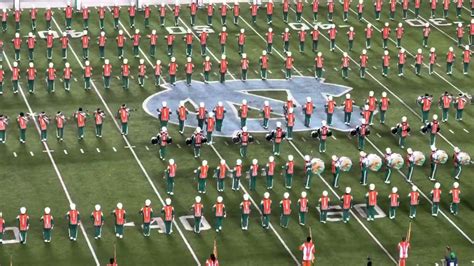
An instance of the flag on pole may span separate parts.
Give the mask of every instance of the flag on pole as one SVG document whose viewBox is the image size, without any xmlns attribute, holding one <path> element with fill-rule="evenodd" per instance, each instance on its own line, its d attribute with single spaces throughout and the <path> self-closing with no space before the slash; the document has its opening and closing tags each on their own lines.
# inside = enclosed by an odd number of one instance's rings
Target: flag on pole
<svg viewBox="0 0 474 266">
<path fill-rule="evenodd" d="M 113 253 L 114 255 L 114 263 L 116 266 L 117 262 L 117 258 L 116 249 L 116 244 L 115 242 L 113 247 L 114 247 Z"/>
<path fill-rule="evenodd" d="M 309 236 L 311 239 L 311 243 L 313 241 L 312 238 L 312 233 L 311 226 L 308 226 L 309 232 Z"/>
<path fill-rule="evenodd" d="M 13 262 L 12 255 L 10 255 L 10 266 L 13 266 Z"/>
<path fill-rule="evenodd" d="M 214 239 L 213 252 L 214 256 L 217 258 L 218 257 L 218 253 L 217 248 L 216 239 Z"/>
</svg>

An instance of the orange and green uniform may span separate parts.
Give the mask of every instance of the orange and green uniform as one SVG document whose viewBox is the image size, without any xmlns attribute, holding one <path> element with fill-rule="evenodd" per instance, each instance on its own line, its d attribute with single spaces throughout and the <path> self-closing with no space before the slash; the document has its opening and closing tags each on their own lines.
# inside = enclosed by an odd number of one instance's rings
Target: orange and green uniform
<svg viewBox="0 0 474 266">
<path fill-rule="evenodd" d="M 221 59 L 219 63 L 220 81 L 222 83 L 226 82 L 225 81 L 228 68 L 228 64 L 229 64 L 228 60 L 224 59 Z"/>
<path fill-rule="evenodd" d="M 367 220 L 370 221 L 374 221 L 375 215 L 376 213 L 375 208 L 377 204 L 377 200 L 378 192 L 374 190 L 370 190 L 366 195 L 366 199 L 367 215 Z"/>
<path fill-rule="evenodd" d="M 209 3 L 207 6 L 207 24 L 208 26 L 212 26 L 212 19 L 214 11 L 214 7 L 212 3 Z"/>
<path fill-rule="evenodd" d="M 168 64 L 168 68 L 169 80 L 171 85 L 174 85 L 176 81 L 176 76 L 178 68 L 178 64 L 175 62 L 171 62 Z"/>
<path fill-rule="evenodd" d="M 273 178 L 275 174 L 275 170 L 276 164 L 273 160 L 272 162 L 268 162 L 266 165 L 265 174 L 266 172 L 266 186 L 268 190 L 272 189 L 273 187 Z"/>
<path fill-rule="evenodd" d="M 326 115 L 327 115 L 326 120 L 328 125 L 331 125 L 332 123 L 332 118 L 335 110 L 336 104 L 337 103 L 333 100 L 328 100 L 326 103 L 325 107 Z"/>
<path fill-rule="evenodd" d="M 92 70 L 93 70 L 91 66 L 89 65 L 84 67 L 84 89 L 86 90 L 90 90 L 91 88 L 91 84 Z"/>
<path fill-rule="evenodd" d="M 201 165 L 196 171 L 196 173 L 198 181 L 198 193 L 206 193 L 206 181 L 208 176 L 209 166 L 207 165 Z"/>
<path fill-rule="evenodd" d="M 280 226 L 284 228 L 287 228 L 289 223 L 289 219 L 291 214 L 291 200 L 289 199 L 283 199 L 280 203 L 281 214 L 280 217 Z"/>
<path fill-rule="evenodd" d="M 406 141 L 406 139 L 410 130 L 410 127 L 408 123 L 406 122 L 401 122 L 398 127 L 397 132 L 397 133 L 399 136 L 399 146 L 402 148 L 404 148 Z"/>
<path fill-rule="evenodd" d="M 43 222 L 43 238 L 45 242 L 50 242 L 51 240 L 52 234 L 52 230 L 54 226 L 54 220 L 52 215 L 50 214 L 44 214 L 41 218 L 40 220 Z"/>
<path fill-rule="evenodd" d="M 237 25 L 238 24 L 238 20 L 240 15 L 240 7 L 238 3 L 236 2 L 233 6 L 233 21 L 234 25 Z"/>
<path fill-rule="evenodd" d="M 61 47 L 62 57 L 64 60 L 67 59 L 67 51 L 69 43 L 69 36 L 65 35 L 67 36 L 61 36 L 59 40 L 60 40 Z"/>
<path fill-rule="evenodd" d="M 158 35 L 156 34 L 150 33 L 152 34 L 148 35 L 149 40 L 150 40 L 149 54 L 153 59 L 155 56 L 156 51 L 156 47 L 158 40 Z"/>
<path fill-rule="evenodd" d="M 74 11 L 72 6 L 68 5 L 65 9 L 65 15 L 66 29 L 70 30 L 71 28 L 72 20 Z"/>
<path fill-rule="evenodd" d="M 0 69 L 0 95 L 4 94 L 3 93 L 3 84 L 5 76 L 5 73 L 3 69 Z M 1 47 L 1 43 L 0 41 L 0 45 Z"/>
<path fill-rule="evenodd" d="M 456 120 L 461 121 L 463 116 L 463 112 L 467 102 L 467 100 L 463 95 L 459 95 L 454 101 L 454 106 L 456 110 Z"/>
<path fill-rule="evenodd" d="M 172 227 L 172 226 L 174 219 L 175 212 L 173 207 L 171 205 L 167 205 L 163 207 L 161 211 L 164 217 L 163 218 L 165 225 L 165 234 L 169 235 L 173 232 Z"/>
<path fill-rule="evenodd" d="M 128 133 L 128 122 L 130 114 L 130 112 L 129 108 L 125 107 L 121 107 L 118 111 L 118 112 L 117 116 L 121 124 L 121 131 L 122 135 L 127 135 Z"/>
<path fill-rule="evenodd" d="M 321 196 L 321 198 L 319 200 L 320 222 L 325 223 L 326 223 L 328 210 L 329 210 L 329 204 L 330 200 L 328 196 Z"/>
<path fill-rule="evenodd" d="M 189 62 L 185 64 L 186 81 L 187 84 L 190 85 L 192 80 L 192 75 L 194 67 L 195 67 L 193 63 Z"/>
<path fill-rule="evenodd" d="M 242 165 L 236 165 L 233 169 L 232 174 L 233 178 L 232 183 L 232 190 L 235 191 L 239 190 L 240 188 L 240 180 L 243 174 L 243 172 Z"/>
<path fill-rule="evenodd" d="M 2 31 L 5 32 L 7 31 L 8 19 L 8 11 L 4 12 L 3 11 L 1 15 L 2 25 Z"/>
<path fill-rule="evenodd" d="M 1 117 L 0 115 L 0 143 L 5 143 L 6 141 L 6 131 L 8 124 L 8 117 L 2 115 Z"/>
<path fill-rule="evenodd" d="M 189 113 L 189 112 L 185 106 L 180 106 L 176 111 L 177 117 L 178 115 L 179 126 L 179 130 L 180 134 L 183 134 L 184 132 L 185 121 L 187 120 L 187 116 Z"/>
<path fill-rule="evenodd" d="M 399 194 L 397 193 L 390 193 L 388 197 L 390 203 L 389 206 L 389 218 L 391 219 L 395 219 L 396 215 L 396 211 L 399 206 L 400 201 L 399 200 Z"/>
<path fill-rule="evenodd" d="M 49 119 L 44 113 L 40 113 L 38 117 L 38 123 L 40 128 L 41 134 L 41 139 L 42 141 L 46 141 L 47 137 L 47 128 L 49 123 Z"/>
<path fill-rule="evenodd" d="M 252 204 L 250 200 L 243 200 L 240 205 L 241 213 L 241 226 L 242 230 L 246 230 L 248 229 L 249 221 L 249 217 L 251 210 L 251 206 Z"/>
<path fill-rule="evenodd" d="M 68 227 L 69 227 L 68 231 L 70 240 L 75 241 L 77 240 L 78 226 L 80 222 L 80 213 L 76 210 L 69 210 L 66 214 L 66 218 L 68 221 Z"/>
<path fill-rule="evenodd" d="M 301 197 L 298 201 L 297 206 L 298 204 L 299 220 L 299 224 L 303 226 L 305 225 L 306 220 L 306 216 L 309 210 L 308 204 L 308 200 L 305 196 L 305 198 Z"/>
<path fill-rule="evenodd" d="M 153 215 L 153 209 L 149 206 L 144 206 L 140 211 L 141 216 L 142 214 L 143 222 L 143 235 L 146 236 L 150 236 L 150 232 L 151 230 L 150 225 L 152 221 Z"/>
<path fill-rule="evenodd" d="M 249 108 L 247 104 L 242 104 L 240 107 L 239 111 L 239 115 L 241 122 L 241 127 L 247 126 L 246 125 L 246 120 L 247 122 Z"/>
<path fill-rule="evenodd" d="M 299 250 L 303 252 L 302 265 L 303 266 L 312 266 L 315 259 L 315 252 L 316 252 L 314 244 L 313 244 L 311 240 L 310 242 L 306 242 L 302 244 L 299 248 Z"/>
<path fill-rule="evenodd" d="M 139 48 L 141 37 L 141 35 L 136 33 L 132 36 L 133 53 L 134 57 L 137 58 L 139 57 Z"/>
<path fill-rule="evenodd" d="M 111 11 L 114 21 L 114 28 L 117 29 L 119 28 L 119 23 L 120 11 L 120 7 L 116 5 L 114 6 L 113 7 Z"/>
<path fill-rule="evenodd" d="M 379 107 L 380 117 L 380 123 L 382 124 L 386 123 L 385 122 L 386 113 L 389 107 L 390 103 L 390 99 L 387 97 L 382 97 L 378 103 Z"/>
<path fill-rule="evenodd" d="M 18 228 L 20 232 L 20 243 L 22 244 L 26 244 L 28 231 L 29 229 L 29 216 L 26 214 L 19 214 L 16 219 L 17 219 L 18 223 Z"/>
<path fill-rule="evenodd" d="M 27 142 L 26 141 L 26 132 L 28 120 L 29 120 L 27 116 L 18 115 L 17 120 L 20 132 L 19 137 L 21 143 Z"/>
<path fill-rule="evenodd" d="M 155 86 L 157 86 L 161 85 L 161 81 L 162 65 L 160 64 L 155 64 L 154 70 L 155 80 Z"/>
<path fill-rule="evenodd" d="M 216 218 L 215 224 L 216 232 L 220 232 L 222 229 L 223 219 L 224 219 L 226 215 L 226 211 L 225 206 L 223 203 L 216 202 L 216 203 L 213 207 L 213 211 L 215 215 L 215 220 Z"/>
<path fill-rule="evenodd" d="M 198 133 L 194 133 L 191 140 L 191 143 L 193 147 L 195 159 L 196 158 L 200 157 L 200 151 L 203 143 L 204 137 L 202 133 L 200 132 Z"/>
<path fill-rule="evenodd" d="M 101 6 L 100 8 L 99 6 L 97 13 L 98 13 L 99 21 L 99 27 L 102 31 L 104 29 L 104 25 L 105 15 L 106 12 L 105 7 Z"/>
<path fill-rule="evenodd" d="M 159 110 L 158 116 L 159 114 L 160 126 L 162 127 L 166 127 L 170 118 L 171 112 L 169 108 L 165 106 Z"/>
<path fill-rule="evenodd" d="M 81 111 L 78 111 L 74 113 L 74 117 L 76 120 L 77 125 L 78 129 L 78 137 L 81 141 L 84 137 L 84 130 L 86 122 L 87 115 L 85 112 Z"/>
<path fill-rule="evenodd" d="M 128 8 L 129 14 L 129 16 L 130 28 L 134 28 L 135 26 L 135 18 L 137 10 L 135 5 L 133 5 Z"/>
<path fill-rule="evenodd" d="M 198 234 L 200 233 L 201 229 L 201 222 L 203 214 L 203 204 L 199 202 L 195 202 L 192 206 L 192 208 L 194 219 L 194 232 Z"/>
<path fill-rule="evenodd" d="M 442 193 L 441 189 L 437 188 L 435 188 L 429 193 L 431 194 L 432 204 L 432 216 L 437 216 L 439 211 L 439 206 L 441 199 L 441 193 Z"/>
<path fill-rule="evenodd" d="M 216 119 L 214 117 L 208 116 L 206 120 L 206 137 L 208 141 L 208 143 L 212 143 L 212 134 L 215 129 L 216 121 Z"/>
<path fill-rule="evenodd" d="M 415 191 L 411 191 L 408 196 L 410 200 L 409 204 L 410 208 L 409 214 L 409 218 L 413 218 L 412 219 L 416 217 L 416 208 L 419 204 L 419 192 Z"/>
<path fill-rule="evenodd" d="M 34 93 L 35 89 L 35 81 L 37 74 L 37 72 L 35 68 L 34 67 L 30 67 L 27 69 L 28 87 L 29 93 Z"/>
<path fill-rule="evenodd" d="M 91 214 L 91 218 L 93 223 L 94 229 L 94 235 L 95 239 L 99 239 L 101 238 L 102 228 L 105 222 L 103 213 L 100 209 L 99 211 L 94 210 Z"/>
<path fill-rule="evenodd" d="M 146 69 L 146 65 L 144 64 L 139 64 L 138 69 L 138 80 L 139 86 L 143 88 L 145 84 Z"/>
<path fill-rule="evenodd" d="M 191 22 L 191 26 L 194 26 L 195 24 L 195 20 L 198 9 L 198 6 L 196 2 L 194 1 L 192 1 L 189 7 L 190 8 Z"/>
<path fill-rule="evenodd" d="M 291 189 L 292 185 L 292 182 L 295 171 L 295 165 L 294 161 L 288 161 L 282 168 L 284 169 L 285 173 L 285 186 L 286 188 Z"/>
<path fill-rule="evenodd" d="M 50 93 L 55 91 L 55 87 L 56 69 L 55 71 L 54 67 L 48 67 L 46 71 L 47 81 L 48 92 Z"/>
<path fill-rule="evenodd" d="M 439 104 L 442 110 L 442 121 L 444 122 L 448 121 L 448 115 L 450 106 L 451 108 L 452 100 L 452 96 L 446 93 L 440 97 Z"/>
<path fill-rule="evenodd" d="M 272 202 L 270 199 L 266 199 L 264 198 L 261 202 L 260 207 L 262 215 L 262 227 L 266 229 L 269 229 L 270 224 L 271 208 Z"/>
<path fill-rule="evenodd" d="M 52 60 L 52 51 L 54 42 L 54 38 L 53 34 L 48 34 L 46 37 L 46 42 L 47 54 L 47 58 L 48 60 Z"/>
<path fill-rule="evenodd" d="M 115 230 L 116 236 L 122 238 L 124 233 L 124 226 L 126 222 L 126 212 L 124 209 L 120 209 L 116 208 L 116 209 L 112 211 L 113 216 L 114 214 L 115 219 L 114 224 L 115 222 Z"/>
<path fill-rule="evenodd" d="M 20 52 L 22 41 L 23 40 L 19 37 L 15 37 L 12 41 L 15 54 L 15 61 L 19 61 L 20 59 Z"/>
<path fill-rule="evenodd" d="M 95 112 L 94 113 L 94 117 L 95 127 L 96 137 L 102 137 L 103 119 L 105 118 L 105 114 L 103 111 L 99 110 Z"/>
<path fill-rule="evenodd" d="M 214 174 L 217 180 L 217 191 L 220 192 L 224 192 L 225 184 L 225 179 L 227 175 L 227 165 L 225 164 L 219 164 L 219 165 L 216 169 Z"/>
<path fill-rule="evenodd" d="M 281 143 L 285 135 L 285 133 L 282 128 L 279 127 L 272 131 L 271 135 L 273 144 L 273 148 L 272 150 L 275 156 L 276 155 L 280 155 L 280 149 Z"/>
<path fill-rule="evenodd" d="M 119 34 L 116 38 L 117 48 L 117 54 L 119 59 L 122 59 L 123 57 L 123 50 L 125 42 L 125 38 L 123 34 Z"/>
<path fill-rule="evenodd" d="M 432 98 L 427 94 L 425 96 L 421 96 L 417 101 L 420 106 L 421 106 L 422 118 L 422 123 L 426 123 L 428 120 L 430 110 L 432 102 Z"/>
<path fill-rule="evenodd" d="M 167 182 L 167 194 L 172 195 L 174 194 L 174 183 L 176 175 L 177 167 L 176 163 L 172 164 L 169 164 L 166 170 L 165 169 L 165 174 Z M 162 141 L 162 137 L 160 137 L 160 141 Z"/>
<path fill-rule="evenodd" d="M 130 69 L 130 65 L 128 64 L 122 64 L 121 68 L 122 84 L 122 88 L 125 89 L 129 89 L 129 83 Z"/>
<path fill-rule="evenodd" d="M 457 215 L 458 213 L 458 208 L 460 201 L 460 196 L 461 192 L 459 188 L 454 188 L 454 187 L 450 190 L 449 194 L 451 195 L 450 211 L 452 214 Z"/>
<path fill-rule="evenodd" d="M 70 91 L 71 86 L 69 85 L 72 83 L 70 83 L 72 76 L 72 68 L 70 67 L 65 67 L 63 70 L 64 90 L 65 89 L 66 91 Z"/>
<path fill-rule="evenodd" d="M 453 64 L 455 60 L 456 56 L 455 56 L 454 52 L 449 51 L 446 56 L 446 71 L 448 75 L 450 75 L 452 74 Z"/>
<path fill-rule="evenodd" d="M 346 193 L 341 197 L 343 217 L 342 218 L 344 223 L 345 223 L 349 222 L 350 218 L 350 211 L 352 207 L 353 203 L 353 197 L 350 193 Z"/>
<path fill-rule="evenodd" d="M 287 113 L 286 117 L 287 131 L 287 139 L 290 140 L 292 139 L 293 133 L 293 128 L 295 124 L 295 114 L 293 113 Z"/>
<path fill-rule="evenodd" d="M 258 164 L 252 164 L 249 169 L 249 173 L 250 177 L 249 182 L 249 188 L 251 191 L 255 191 L 256 189 L 256 184 L 258 173 L 259 168 Z"/>
</svg>

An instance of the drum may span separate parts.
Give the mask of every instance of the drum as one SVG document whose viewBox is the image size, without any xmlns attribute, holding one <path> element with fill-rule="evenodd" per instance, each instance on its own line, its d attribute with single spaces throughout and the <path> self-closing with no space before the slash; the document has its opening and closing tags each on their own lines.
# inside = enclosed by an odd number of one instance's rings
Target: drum
<svg viewBox="0 0 474 266">
<path fill-rule="evenodd" d="M 368 166 L 366 167 L 372 171 L 378 171 L 382 166 L 382 160 L 378 155 L 374 154 L 369 154 L 367 157 L 368 162 Z"/>
<path fill-rule="evenodd" d="M 404 160 L 402 156 L 400 154 L 396 153 L 392 153 L 388 161 L 388 166 L 394 169 L 398 170 L 402 168 L 404 164 Z"/>
<path fill-rule="evenodd" d="M 321 159 L 315 158 L 314 157 L 311 161 L 311 170 L 313 174 L 320 174 L 324 171 L 325 167 L 325 163 Z"/>
<path fill-rule="evenodd" d="M 414 151 L 413 153 L 414 159 L 414 164 L 417 166 L 423 166 L 425 162 L 426 158 L 424 154 L 422 152 L 418 151 Z"/>
<path fill-rule="evenodd" d="M 343 156 L 338 159 L 338 162 L 340 166 L 340 170 L 344 172 L 349 172 L 352 166 L 352 162 L 350 158 Z"/>
</svg>

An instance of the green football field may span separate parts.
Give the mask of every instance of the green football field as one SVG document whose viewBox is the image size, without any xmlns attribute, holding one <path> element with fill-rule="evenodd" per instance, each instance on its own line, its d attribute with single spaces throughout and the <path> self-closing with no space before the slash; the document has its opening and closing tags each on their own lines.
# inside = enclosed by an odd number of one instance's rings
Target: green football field
<svg viewBox="0 0 474 266">
<path fill-rule="evenodd" d="M 0 98 L 0 113 L 10 116 L 7 142 L 0 145 L 0 208 L 8 228 L 3 241 L 13 239 L 20 207 L 25 206 L 31 219 L 27 244 L 12 243 L 0 246 L 0 264 L 27 265 L 105 265 L 116 249 L 118 265 L 184 265 L 203 264 L 217 242 L 219 262 L 224 265 L 293 265 L 301 263 L 301 253 L 298 249 L 308 235 L 310 226 L 316 249 L 316 265 L 364 265 L 369 256 L 376 265 L 395 265 L 398 259 L 397 244 L 406 233 L 412 220 L 411 244 L 407 265 L 432 265 L 443 260 L 446 246 L 451 246 L 458 256 L 460 266 L 474 263 L 474 213 L 472 173 L 470 166 L 464 167 L 460 183 L 462 194 L 459 214 L 455 216 L 449 212 L 450 197 L 448 193 L 454 181 L 452 159 L 440 167 L 437 177 L 442 189 L 441 213 L 436 217 L 431 216 L 430 192 L 434 184 L 426 178 L 430 172 L 429 160 L 421 167 L 416 167 L 413 180 L 420 190 L 421 198 L 416 219 L 410 219 L 408 194 L 412 186 L 405 181 L 406 167 L 394 172 L 391 185 L 384 184 L 384 169 L 369 173 L 369 183 L 374 183 L 379 194 L 380 216 L 388 215 L 388 196 L 393 186 L 398 187 L 401 203 L 394 221 L 384 217 L 369 223 L 355 208 L 350 223 L 334 222 L 320 223 L 317 202 L 323 191 L 328 191 L 333 206 L 340 205 L 339 197 L 351 186 L 355 204 L 364 204 L 367 188 L 359 184 L 357 139 L 335 130 L 325 153 L 318 153 L 318 141 L 312 140 L 309 131 L 296 133 L 292 141 L 283 141 L 281 155 L 276 157 L 278 169 L 285 164 L 288 155 L 295 155 L 296 171 L 292 190 L 286 190 L 279 170 L 270 194 L 273 201 L 271 229 L 262 229 L 257 208 L 266 190 L 263 176 L 258 178 L 256 191 L 248 191 L 248 181 L 243 180 L 240 192 L 231 191 L 231 179 L 226 180 L 225 192 L 217 193 L 215 180 L 209 176 L 207 194 L 203 195 L 204 215 L 211 228 L 198 234 L 186 229 L 179 217 L 192 215 L 190 208 L 197 193 L 193 171 L 206 159 L 213 170 L 223 158 L 231 168 L 240 157 L 238 145 L 233 144 L 231 138 L 216 137 L 213 145 L 204 145 L 200 159 L 194 159 L 192 148 L 185 145 L 185 138 L 192 134 L 193 128 L 186 128 L 185 135 L 180 135 L 176 124 L 168 127 L 174 142 L 168 147 L 167 159 L 174 158 L 179 168 L 172 199 L 176 214 L 174 232 L 170 235 L 161 234 L 155 227 L 150 238 L 142 235 L 140 211 L 146 199 L 151 199 L 156 216 L 162 217 L 160 211 L 166 197 L 166 183 L 162 176 L 168 162 L 159 160 L 157 147 L 151 145 L 150 138 L 159 132 L 160 122 L 142 109 L 143 100 L 164 89 L 154 86 L 153 66 L 156 59 L 162 60 L 164 67 L 169 63 L 164 37 L 175 23 L 170 6 L 167 12 L 166 27 L 160 27 L 157 7 L 153 7 L 149 29 L 143 26 L 143 12 L 138 12 L 136 24 L 142 35 L 140 58 L 144 58 L 148 68 L 144 89 L 138 86 L 137 79 L 138 58 L 133 58 L 128 14 L 123 6 L 119 25 L 128 39 L 125 46 L 125 57 L 129 59 L 133 76 L 129 90 L 122 89 L 119 70 L 121 62 L 116 55 L 115 31 L 111 14 L 107 13 L 105 29 L 108 37 L 106 56 L 113 65 L 113 78 L 111 90 L 105 90 L 102 81 L 102 66 L 96 41 L 99 31 L 97 12 L 92 8 L 89 31 L 91 37 L 90 62 L 94 69 L 92 90 L 84 90 L 82 68 L 83 62 L 80 38 L 71 38 L 67 61 L 72 65 L 74 79 L 70 93 L 65 91 L 60 80 L 64 63 L 61 57 L 60 42 L 56 40 L 52 60 L 58 72 L 55 93 L 48 93 L 44 79 L 47 63 L 45 41 L 38 37 L 34 62 L 38 72 L 35 94 L 28 94 L 26 78 L 28 54 L 24 37 L 21 53 L 21 90 L 19 94 L 12 94 L 10 67 L 14 60 L 13 40 L 16 26 L 10 15 L 7 32 L 1 33 L 0 38 L 4 43 L 3 66 L 5 72 L 4 93 Z M 371 3 L 366 3 L 363 20 L 357 20 L 354 1 L 347 23 L 342 20 L 342 6 L 337 5 L 333 22 L 338 30 L 335 52 L 330 52 L 327 29 L 326 8 L 321 5 L 319 17 L 321 34 L 319 48 L 325 58 L 324 81 L 353 88 L 351 94 L 357 105 L 363 105 L 371 89 L 378 98 L 385 90 L 391 101 L 385 126 L 380 123 L 377 115 L 364 151 L 382 156 L 386 147 L 405 156 L 406 152 L 398 147 L 398 139 L 389 131 L 406 115 L 412 127 L 407 146 L 429 155 L 429 136 L 421 134 L 420 108 L 416 102 L 417 97 L 426 93 L 433 94 L 436 101 L 445 90 L 455 95 L 462 92 L 472 95 L 473 68 L 467 76 L 462 73 L 462 49 L 457 47 L 455 22 L 462 21 L 466 27 L 471 19 L 469 10 L 463 8 L 461 19 L 455 18 L 453 6 L 446 20 L 439 18 L 433 21 L 428 47 L 437 47 L 438 63 L 433 74 L 424 66 L 420 76 L 414 75 L 413 56 L 422 45 L 422 28 L 404 23 L 405 31 L 402 46 L 407 50 L 408 58 L 403 78 L 398 76 L 394 30 L 401 17 L 400 5 L 394 21 L 388 19 L 388 4 L 384 6 L 381 21 L 376 21 Z M 238 26 L 234 25 L 229 12 L 227 26 L 229 36 L 226 55 L 230 62 L 227 80 L 240 79 L 240 57 L 237 51 L 237 34 L 243 27 L 247 36 L 245 50 L 250 60 L 249 79 L 260 79 L 258 59 L 266 45 L 264 33 L 268 30 L 264 8 L 260 9 L 256 24 L 252 24 L 248 4 L 242 4 Z M 454 145 L 473 155 L 474 112 L 468 104 L 462 122 L 454 119 L 455 109 L 451 108 L 448 122 L 443 124 L 435 146 L 452 155 Z M 15 119 L 19 112 L 36 113 L 44 111 L 52 118 L 57 111 L 62 111 L 69 118 L 63 143 L 56 141 L 54 122 L 49 127 L 48 142 L 42 143 L 32 121 L 27 131 L 27 144 L 21 144 Z M 321 175 L 314 176 L 309 194 L 310 210 L 306 226 L 299 226 L 296 203 L 304 186 L 304 158 L 305 154 L 324 160 L 327 168 Z M 71 114 L 80 107 L 91 112 L 100 106 L 106 113 L 103 138 L 96 138 L 92 118 L 88 120 L 85 140 L 79 141 Z M 276 4 L 272 27 L 275 33 L 274 53 L 270 56 L 270 79 L 282 79 L 284 55 L 280 35 L 288 25 L 281 19 L 281 4 Z M 291 29 L 290 49 L 295 59 L 293 76 L 314 76 L 314 55 L 308 33 L 305 52 L 298 52 L 297 31 Z M 256 141 L 250 145 L 247 157 L 242 159 L 246 171 L 255 157 L 263 167 L 272 152 L 272 144 L 265 140 L 265 134 L 254 134 Z M 222 28 L 217 7 L 207 48 L 213 64 L 211 79 L 218 82 L 218 62 L 221 52 L 217 37 Z M 358 77 L 359 56 L 365 45 L 364 29 L 368 23 L 373 24 L 375 30 L 369 55 L 369 68 L 365 80 Z M 382 41 L 379 31 L 388 20 L 392 31 L 388 49 L 392 57 L 391 68 L 388 77 L 381 76 Z M 83 220 L 77 243 L 69 240 L 65 215 L 73 201 L 77 206 Z M 352 158 L 353 168 L 342 174 L 339 188 L 332 188 L 331 159 L 332 154 Z M 121 201 L 128 214 L 124 240 L 115 238 L 112 210 Z M 354 27 L 356 34 L 353 51 L 347 52 L 351 58 L 349 79 L 342 79 L 340 69 L 342 53 L 348 49 L 346 32 L 350 26 Z M 222 232 L 216 234 L 211 207 L 219 195 L 223 196 L 227 211 Z M 43 243 L 41 217 L 46 206 L 51 207 L 55 222 L 52 243 Z M 96 204 L 101 204 L 106 219 L 101 240 L 94 240 L 94 228 L 89 216 Z M 293 211 L 288 229 L 279 225 L 280 211 L 278 204 L 285 192 L 290 192 Z M 135 111 L 131 113 L 128 136 L 122 136 L 114 116 L 123 102 Z M 240 229 L 240 203 L 244 192 L 248 192 L 253 202 L 248 232 Z M 185 43 L 178 34 L 174 48 L 179 67 L 178 80 L 184 80 Z M 201 80 L 202 61 L 197 34 L 193 44 L 194 80 Z M 159 38 L 156 58 L 149 57 L 146 35 L 156 28 Z M 451 45 L 457 55 L 453 75 L 447 75 L 445 69 L 445 55 Z M 64 12 L 56 9 L 51 29 L 59 33 L 65 30 Z M 413 9 L 409 13 L 412 25 L 428 22 L 430 11 L 424 2 L 420 17 L 414 21 Z M 177 30 L 191 29 L 188 9 L 182 6 L 181 17 Z M 30 19 L 25 8 L 21 23 L 21 37 L 26 36 L 30 30 Z M 310 4 L 306 4 L 302 23 L 311 28 L 313 20 Z M 207 25 L 207 15 L 204 9 L 199 11 L 196 24 L 202 26 Z M 77 12 L 73 21 L 73 30 L 82 31 L 82 16 Z M 38 31 L 45 30 L 44 10 L 39 10 Z M 269 91 L 265 96 L 279 100 L 287 96 Z M 442 114 L 435 103 L 430 114 Z M 295 22 L 295 13 L 293 5 L 290 14 L 290 22 Z M 427 63 L 429 48 L 422 48 Z M 359 119 L 359 113 L 355 111 L 352 119 Z M 282 106 L 272 106 L 279 113 Z M 170 106 L 174 113 L 177 106 Z M 336 98 L 338 104 L 344 100 Z"/>
</svg>

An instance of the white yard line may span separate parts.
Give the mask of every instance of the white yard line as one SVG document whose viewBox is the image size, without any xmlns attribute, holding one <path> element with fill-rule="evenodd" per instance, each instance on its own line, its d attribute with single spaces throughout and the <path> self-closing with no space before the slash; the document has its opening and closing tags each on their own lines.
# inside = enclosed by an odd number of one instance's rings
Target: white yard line
<svg viewBox="0 0 474 266">
<path fill-rule="evenodd" d="M 64 182 L 63 178 L 48 146 L 47 142 L 41 142 L 46 150 L 54 170 L 60 182 L 62 188 L 69 203 L 69 204 L 73 203 L 72 199 L 68 190 Z M 79 225 L 82 233 L 87 243 L 87 245 L 96 265 L 99 266 L 100 264 L 95 251 L 89 239 L 84 227 L 81 222 Z M 32 114 L 34 113 L 22 89 L 21 85 L 19 85 L 19 91 L 21 96 L 27 107 L 28 111 Z M 41 131 L 38 123 L 34 115 L 32 118 L 38 133 L 38 135 L 41 135 Z M 5 51 L 3 51 L 4 58 L 7 63 L 10 70 L 12 69 L 12 67 Z"/>
<path fill-rule="evenodd" d="M 455 227 L 458 232 L 462 234 L 471 244 L 474 244 L 474 240 L 470 237 L 443 212 L 445 211 L 439 210 L 442 216 L 446 218 L 449 223 Z M 368 138 L 366 138 L 367 142 L 381 155 L 384 156 L 384 153 Z M 431 204 L 433 204 L 433 203 L 428 196 L 419 189 L 420 194 L 423 197 Z M 407 179 L 406 175 L 400 170 L 396 170 L 406 179 Z M 410 185 L 416 185 L 414 182 L 409 182 Z M 420 188 L 421 187 L 417 185 L 418 188 Z"/>
<path fill-rule="evenodd" d="M 125 135 L 122 135 L 123 140 L 125 141 L 126 145 L 130 147 L 129 151 L 130 150 L 137 163 L 145 176 L 156 195 L 159 199 L 162 205 L 166 205 L 161 195 L 156 187 L 153 182 L 150 176 L 146 170 L 143 165 L 129 141 Z M 179 226 L 175 219 L 173 223 L 179 234 L 183 240 L 189 251 L 193 257 L 197 265 L 201 265 L 201 263 Z M 115 117 L 113 113 L 105 101 L 100 92 L 93 81 L 90 82 L 94 90 L 107 111 L 111 117 Z M 75 51 L 72 47 L 70 43 L 68 45 L 72 53 L 81 67 L 83 67 L 82 63 Z M 60 32 L 62 32 L 61 28 L 53 16 L 52 20 Z M 120 127 L 115 118 L 113 121 L 119 133 L 121 131 Z M 124 26 L 119 22 L 125 32 L 130 36 L 128 32 Z"/>
<path fill-rule="evenodd" d="M 270 222 L 270 227 L 280 242 L 284 247 L 298 266 L 300 266 L 301 265 L 299 261 L 293 253 L 286 243 L 275 229 L 271 223 Z M 250 195 L 242 184 L 239 185 L 242 189 L 244 193 L 248 194 L 251 201 L 257 210 L 261 213 L 260 209 L 257 204 L 254 200 Z M 191 31 L 195 38 L 199 40 L 199 38 L 194 32 L 180 17 L 179 20 L 183 26 L 184 26 Z M 219 158 L 222 160 L 223 158 L 214 146 L 215 145 L 211 144 L 211 147 Z M 214 59 L 219 63 L 219 59 L 210 51 L 208 46 L 207 50 Z M 235 76 L 228 72 L 232 79 L 236 80 Z M 226 166 L 229 171 L 231 170 L 227 164 L 226 165 Z M 224 143 L 228 145 L 226 141 Z M 168 8 L 170 8 L 169 5 Z"/>
<path fill-rule="evenodd" d="M 394 264 L 398 265 L 397 261 L 383 245 L 377 238 L 366 226 L 361 220 L 353 211 L 352 208 L 350 211 L 352 216 L 353 216 L 362 227 L 376 243 L 392 261 Z M 340 197 L 337 193 L 332 187 L 322 176 L 318 174 L 319 177 L 323 182 L 340 201 Z M 292 141 L 289 141 L 290 144 L 300 156 L 304 159 L 304 155 L 303 154 L 296 146 Z"/>
</svg>

